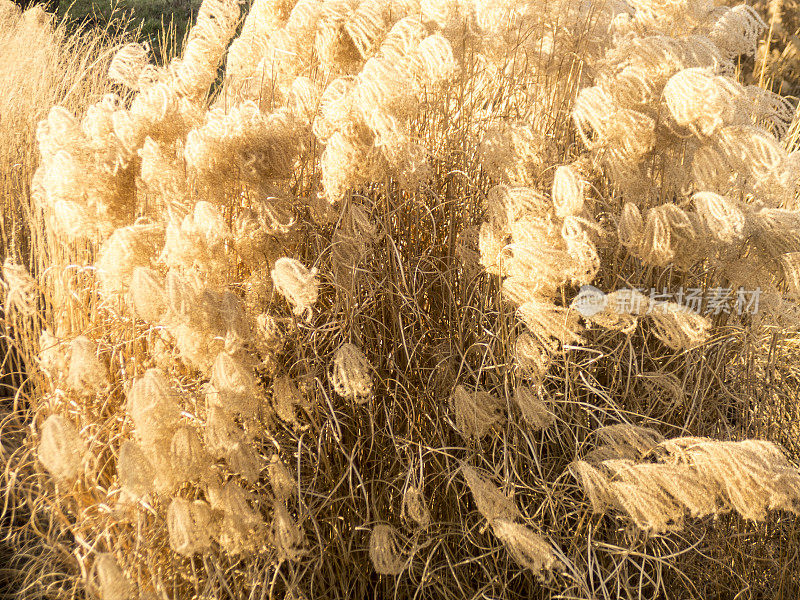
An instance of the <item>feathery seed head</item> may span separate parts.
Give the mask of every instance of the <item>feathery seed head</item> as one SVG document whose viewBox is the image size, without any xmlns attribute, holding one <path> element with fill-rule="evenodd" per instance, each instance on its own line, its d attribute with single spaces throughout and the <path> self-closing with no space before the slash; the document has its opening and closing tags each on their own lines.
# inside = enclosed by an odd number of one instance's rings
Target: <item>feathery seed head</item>
<svg viewBox="0 0 800 600">
<path fill-rule="evenodd" d="M 519 511 L 514 502 L 513 497 L 506 495 L 487 478 L 471 466 L 463 464 L 460 470 L 473 496 L 479 512 L 490 523 L 497 519 L 515 520 L 519 515 Z"/>
<path fill-rule="evenodd" d="M 692 199 L 702 223 L 708 232 L 719 242 L 725 244 L 732 244 L 742 239 L 746 233 L 747 220 L 744 213 L 735 202 L 713 192 L 700 192 L 693 195 Z"/>
<path fill-rule="evenodd" d="M 191 501 L 178 497 L 173 499 L 167 511 L 167 526 L 169 533 L 170 546 L 177 553 L 184 556 L 190 556 L 198 553 L 202 554 L 210 549 L 212 538 L 212 515 L 210 506 L 202 500 Z"/>
<path fill-rule="evenodd" d="M 142 80 L 149 62 L 149 48 L 147 44 L 131 43 L 123 46 L 117 51 L 110 64 L 108 74 L 110 79 L 115 82 L 126 86 L 131 89 L 136 90 L 142 86 Z"/>
<path fill-rule="evenodd" d="M 278 557 L 279 561 L 297 562 L 308 553 L 307 546 L 307 539 L 304 532 L 301 528 L 294 520 L 283 502 L 277 500 L 274 504 L 274 513 L 272 527 L 272 539 L 278 552 Z"/>
<path fill-rule="evenodd" d="M 383 575 L 399 575 L 405 567 L 406 560 L 401 551 L 398 537 L 399 535 L 395 528 L 387 524 L 378 524 L 373 529 L 370 536 L 369 547 L 369 554 L 374 568 L 377 573 Z"/>
<path fill-rule="evenodd" d="M 284 421 L 292 423 L 297 422 L 295 411 L 295 407 L 303 404 L 303 396 L 292 378 L 288 374 L 275 378 L 273 382 L 272 399 L 272 403 L 278 417 Z"/>
<path fill-rule="evenodd" d="M 295 479 L 287 466 L 277 455 L 273 455 L 271 460 L 267 467 L 269 480 L 276 500 L 286 503 L 296 492 Z"/>
<path fill-rule="evenodd" d="M 552 188 L 552 197 L 555 207 L 556 215 L 561 218 L 578 215 L 583 210 L 585 182 L 581 179 L 577 169 L 571 165 L 562 165 L 557 168 L 554 177 Z"/>
<path fill-rule="evenodd" d="M 144 375 L 135 380 L 127 395 L 127 401 L 126 412 L 133 422 L 137 438 L 141 441 L 143 448 L 146 452 L 152 451 L 167 452 L 173 434 L 178 425 L 180 414 L 180 408 L 179 403 L 181 396 L 161 370 L 156 368 L 147 370 Z"/>
<path fill-rule="evenodd" d="M 431 523 L 431 515 L 424 495 L 421 489 L 416 486 L 410 485 L 404 491 L 402 503 L 402 514 L 407 518 L 413 521 L 418 526 L 424 528 L 428 527 Z"/>
<path fill-rule="evenodd" d="M 453 391 L 450 400 L 451 410 L 453 411 L 456 427 L 466 438 L 478 440 L 488 434 L 494 426 L 505 422 L 505 416 L 503 412 L 505 404 L 498 398 L 486 392 L 480 391 L 470 392 L 462 385 L 457 385 Z"/>
<path fill-rule="evenodd" d="M 525 377 L 530 378 L 533 382 L 538 384 L 546 375 L 552 363 L 552 357 L 555 349 L 552 344 L 544 344 L 538 340 L 529 332 L 525 331 L 518 336 L 515 345 L 515 359 L 517 364 Z"/>
<path fill-rule="evenodd" d="M 547 540 L 527 527 L 507 519 L 499 518 L 491 522 L 493 533 L 502 541 L 509 553 L 519 565 L 530 570 L 541 578 L 543 573 L 558 569 L 561 565 Z"/>
<path fill-rule="evenodd" d="M 155 472 L 153 466 L 140 446 L 131 440 L 125 440 L 120 448 L 117 469 L 119 481 L 124 491 L 132 498 L 138 500 L 155 490 Z"/>
<path fill-rule="evenodd" d="M 156 271 L 150 268 L 141 266 L 133 269 L 130 281 L 129 295 L 135 314 L 149 324 L 158 324 L 164 321 L 167 311 L 167 307 L 164 278 Z"/>
<path fill-rule="evenodd" d="M 359 403 L 366 403 L 372 394 L 373 386 L 371 373 L 372 367 L 360 349 L 351 343 L 344 343 L 336 351 L 330 375 L 331 383 L 336 393 L 345 398 L 349 398 Z"/>
<path fill-rule="evenodd" d="M 227 411 L 249 417 L 256 416 L 262 395 L 257 383 L 252 366 L 243 352 L 233 355 L 222 351 L 217 357 L 213 365 L 210 383 L 218 397 L 212 399 L 212 404 L 224 407 Z"/>
<path fill-rule="evenodd" d="M 176 430 L 171 439 L 169 455 L 172 463 L 172 469 L 176 480 L 182 483 L 188 481 L 194 481 L 200 478 L 208 468 L 210 458 L 203 445 L 195 429 L 189 426 L 181 426 Z"/>
<path fill-rule="evenodd" d="M 75 425 L 65 417 L 55 414 L 48 417 L 42 425 L 38 450 L 38 458 L 42 464 L 56 479 L 67 482 L 74 480 L 82 470 L 85 448 L 84 443 Z"/>
<path fill-rule="evenodd" d="M 276 290 L 283 295 L 292 306 L 294 314 L 299 316 L 306 314 L 310 319 L 312 308 L 318 297 L 318 282 L 316 276 L 317 270 L 313 267 L 310 271 L 299 261 L 286 257 L 277 260 L 272 270 L 271 274 Z"/>
<path fill-rule="evenodd" d="M 117 561 L 111 553 L 98 553 L 95 557 L 91 574 L 100 594 L 101 600 L 130 600 L 133 596 L 133 586 L 119 565 Z"/>
<path fill-rule="evenodd" d="M 36 282 L 30 275 L 24 265 L 18 264 L 8 256 L 4 262 L 2 268 L 3 285 L 5 289 L 4 307 L 6 311 L 16 311 L 19 315 L 30 317 L 37 314 L 38 294 L 38 286 Z"/>
<path fill-rule="evenodd" d="M 98 355 L 98 347 L 96 343 L 82 335 L 72 340 L 71 347 L 69 373 L 67 379 L 67 384 L 69 388 L 83 395 L 91 395 L 101 393 L 107 389 L 110 384 L 107 366 L 103 363 Z"/>
<path fill-rule="evenodd" d="M 520 409 L 523 417 L 528 424 L 535 429 L 543 429 L 550 426 L 554 422 L 555 418 L 542 397 L 541 392 L 541 388 L 536 388 L 524 385 L 518 385 L 515 390 L 514 397 L 514 401 Z"/>
</svg>

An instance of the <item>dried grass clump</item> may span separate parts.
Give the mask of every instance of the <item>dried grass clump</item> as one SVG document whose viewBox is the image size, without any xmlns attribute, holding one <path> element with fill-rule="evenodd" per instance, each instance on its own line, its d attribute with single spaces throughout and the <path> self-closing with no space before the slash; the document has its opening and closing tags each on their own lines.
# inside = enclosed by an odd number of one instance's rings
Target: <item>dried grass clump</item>
<svg viewBox="0 0 800 600">
<path fill-rule="evenodd" d="M 759 40 L 753 77 L 763 81 L 772 81 L 774 89 L 779 89 L 783 94 L 796 95 L 800 81 L 798 74 L 800 65 L 800 48 L 797 41 L 797 32 L 800 28 L 800 19 L 798 19 L 798 3 L 794 0 L 760 0 L 753 5 L 763 17 L 769 28 L 771 34 Z"/>
<path fill-rule="evenodd" d="M 598 511 L 613 508 L 627 515 L 639 528 L 656 533 L 684 528 L 685 512 L 695 518 L 735 511 L 747 519 L 763 521 L 768 510 L 780 509 L 796 513 L 800 506 L 800 471 L 791 465 L 773 443 L 763 441 L 721 442 L 704 438 L 675 438 L 655 444 L 647 443 L 636 451 L 619 453 L 613 446 L 606 447 L 614 458 L 606 458 L 596 463 L 578 461 L 569 467 L 590 500 L 593 510 Z M 649 456 L 653 462 L 640 462 Z M 632 441 L 641 435 L 637 431 Z"/>
<path fill-rule="evenodd" d="M 800 255 L 796 102 L 774 85 L 757 41 L 768 23 L 789 48 L 792 15 L 772 2 L 766 21 L 750 7 L 695 0 L 660 2 L 381 0 L 253 1 L 205 0 L 179 56 L 156 63 L 145 45 L 128 38 L 87 54 L 86 70 L 32 69 L 20 47 L 59 63 L 67 43 L 40 10 L 22 13 L 0 0 L 0 55 L 22 65 L 0 90 L 0 137 L 25 142 L 0 144 L 0 180 L 10 220 L 3 220 L 5 383 L 15 394 L 0 418 L 6 518 L 20 530 L 1 534 L 17 548 L 21 590 L 34 590 L 42 579 L 55 596 L 154 597 L 388 597 L 732 597 L 800 588 L 790 513 L 798 508 L 797 447 L 793 440 Z M 18 74 L 61 73 L 65 88 L 56 94 Z M 589 511 L 617 513 L 650 536 L 588 516 Z"/>
</svg>

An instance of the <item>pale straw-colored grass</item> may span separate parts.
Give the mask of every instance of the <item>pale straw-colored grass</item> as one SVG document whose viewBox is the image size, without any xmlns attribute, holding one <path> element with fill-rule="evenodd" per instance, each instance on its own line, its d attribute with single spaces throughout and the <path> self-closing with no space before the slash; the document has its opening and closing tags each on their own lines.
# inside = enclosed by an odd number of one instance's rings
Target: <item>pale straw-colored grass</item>
<svg viewBox="0 0 800 600">
<path fill-rule="evenodd" d="M 793 101 L 742 75 L 768 25 L 752 7 L 693 0 L 677 2 L 300 0 L 296 2 L 205 0 L 180 55 L 156 65 L 144 46 L 98 36 L 65 38 L 41 22 L 41 15 L 1 17 L 0 49 L 24 63 L 22 34 L 34 28 L 44 41 L 30 54 L 50 69 L 41 81 L 11 69 L 0 103 L 26 88 L 7 138 L 18 134 L 24 169 L 2 171 L 15 190 L 4 232 L 5 335 L 26 378 L 4 429 L 6 512 L 15 526 L 9 537 L 31 564 L 19 578 L 22 595 L 33 595 L 41 574 L 53 573 L 38 595 L 163 598 L 264 597 L 588 598 L 737 597 L 799 590 L 795 519 L 800 497 L 797 445 L 775 426 L 791 427 L 798 383 L 792 337 L 782 332 L 798 324 L 798 122 Z M 759 288 L 763 304 L 693 311 L 676 292 L 739 295 Z M 586 313 L 586 285 L 608 292 L 597 313 Z"/>
</svg>

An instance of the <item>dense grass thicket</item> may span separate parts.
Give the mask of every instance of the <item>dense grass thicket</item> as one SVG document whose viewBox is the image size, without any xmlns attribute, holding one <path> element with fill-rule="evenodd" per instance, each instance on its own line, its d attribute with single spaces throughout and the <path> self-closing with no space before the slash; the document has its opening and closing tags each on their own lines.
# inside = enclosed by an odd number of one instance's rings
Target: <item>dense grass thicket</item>
<svg viewBox="0 0 800 600">
<path fill-rule="evenodd" d="M 751 5 L 702 0 L 202 0 L 185 39 L 175 28 L 159 32 L 101 12 L 83 25 L 0 0 L 0 184 L 2 191 L 4 400 L 0 433 L 6 576 L 20 597 L 129 599 L 350 598 L 788 599 L 800 596 L 800 363 L 797 359 L 800 289 L 800 146 L 798 8 L 794 0 Z"/>
</svg>

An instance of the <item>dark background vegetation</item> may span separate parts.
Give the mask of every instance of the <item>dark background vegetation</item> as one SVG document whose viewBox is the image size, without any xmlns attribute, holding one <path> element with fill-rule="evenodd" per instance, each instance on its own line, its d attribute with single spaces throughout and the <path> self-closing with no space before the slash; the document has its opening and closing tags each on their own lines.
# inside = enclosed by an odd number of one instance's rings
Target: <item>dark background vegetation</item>
<svg viewBox="0 0 800 600">
<path fill-rule="evenodd" d="M 81 26 L 97 26 L 103 28 L 124 22 L 130 31 L 138 30 L 138 40 L 150 42 L 156 62 L 161 62 L 162 58 L 175 53 L 174 44 L 180 44 L 201 3 L 201 0 L 14 0 L 17 4 L 25 8 L 33 4 L 40 4 L 47 11 L 57 14 L 59 19 L 65 19 L 70 26 L 74 28 Z"/>
</svg>

